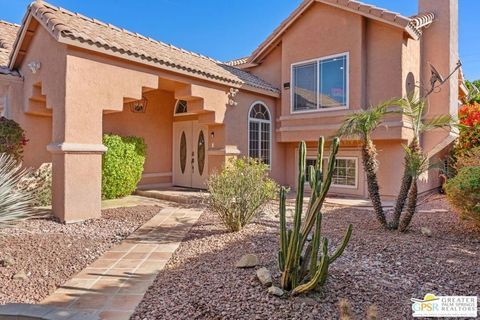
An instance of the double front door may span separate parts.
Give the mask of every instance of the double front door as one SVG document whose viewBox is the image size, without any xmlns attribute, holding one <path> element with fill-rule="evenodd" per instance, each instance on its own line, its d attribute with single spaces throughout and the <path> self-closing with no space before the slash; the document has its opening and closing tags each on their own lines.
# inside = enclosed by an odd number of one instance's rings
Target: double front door
<svg viewBox="0 0 480 320">
<path fill-rule="evenodd" d="M 197 188 L 202 189 L 206 189 L 206 180 L 208 175 L 207 150 L 207 140 L 208 136 L 207 131 L 207 126 L 198 124 L 198 121 L 181 121 L 173 123 L 173 184 L 177 186 Z"/>
</svg>

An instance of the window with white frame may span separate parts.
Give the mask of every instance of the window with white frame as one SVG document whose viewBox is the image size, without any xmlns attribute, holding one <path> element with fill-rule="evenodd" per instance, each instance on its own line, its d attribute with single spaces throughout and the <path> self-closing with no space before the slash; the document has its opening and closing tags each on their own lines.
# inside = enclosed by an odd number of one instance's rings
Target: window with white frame
<svg viewBox="0 0 480 320">
<path fill-rule="evenodd" d="M 248 151 L 249 157 L 258 159 L 269 166 L 271 162 L 271 118 L 267 107 L 263 103 L 257 102 L 251 106 L 249 113 L 248 128 L 249 132 L 248 141 L 249 150 Z"/>
<path fill-rule="evenodd" d="M 353 157 L 337 157 L 332 178 L 332 186 L 339 187 L 357 188 L 357 179 L 358 173 L 357 158 Z M 306 162 L 307 162 L 306 171 L 306 181 L 309 182 L 309 174 L 308 169 L 310 165 L 315 167 L 316 163 L 316 158 L 308 158 Z M 328 166 L 328 158 L 324 158 L 323 163 L 323 169 L 326 170 Z"/>
<path fill-rule="evenodd" d="M 292 65 L 292 112 L 304 112 L 348 108 L 348 53 L 299 63 Z"/>
</svg>

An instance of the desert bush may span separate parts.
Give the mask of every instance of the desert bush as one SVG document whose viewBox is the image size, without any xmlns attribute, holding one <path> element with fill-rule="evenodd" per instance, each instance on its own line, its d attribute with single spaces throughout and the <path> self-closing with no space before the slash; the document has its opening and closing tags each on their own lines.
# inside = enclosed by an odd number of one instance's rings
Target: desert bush
<svg viewBox="0 0 480 320">
<path fill-rule="evenodd" d="M 136 187 L 142 176 L 146 154 L 146 145 L 142 137 L 123 137 L 116 135 L 105 134 L 103 138 L 103 143 L 108 149 L 103 157 L 102 168 L 102 197 L 105 199 L 111 199 L 123 197 L 131 194 L 135 191 Z"/>
<path fill-rule="evenodd" d="M 446 189 L 447 198 L 452 205 L 458 210 L 461 218 L 472 221 L 478 227 L 480 227 L 480 169 L 479 165 L 474 167 L 465 167 L 459 170 L 457 175 L 446 183 Z"/>
<path fill-rule="evenodd" d="M 209 202 L 210 209 L 219 216 L 226 228 L 233 232 L 241 230 L 244 226 L 248 224 L 269 200 L 274 198 L 278 188 L 277 184 L 267 176 L 268 166 L 256 160 L 244 158 L 239 159 L 232 159 L 224 166 L 220 172 L 210 175 L 207 184 L 210 193 Z"/>
<path fill-rule="evenodd" d="M 24 147 L 28 141 L 25 136 L 25 132 L 20 126 L 20 125 L 13 120 L 8 119 L 4 117 L 0 117 L 0 153 L 4 153 L 11 156 L 17 161 L 21 161 L 23 157 L 23 151 Z"/>
<path fill-rule="evenodd" d="M 463 168 L 466 167 L 480 167 L 480 146 L 467 151 L 456 159 L 455 166 L 456 171 L 458 171 Z"/>
<path fill-rule="evenodd" d="M 18 188 L 19 181 L 27 175 L 28 171 L 24 170 L 14 157 L 0 152 L 0 229 L 7 227 L 20 220 L 27 218 L 34 213 L 32 203 L 33 199 L 33 195 L 31 191 L 22 188 Z"/>
<path fill-rule="evenodd" d="M 52 199 L 52 163 L 43 163 L 37 170 L 33 171 L 22 178 L 17 186 L 18 188 L 26 190 L 32 192 L 33 196 L 33 205 L 38 207 L 39 206 L 47 206 L 51 205 Z"/>
</svg>

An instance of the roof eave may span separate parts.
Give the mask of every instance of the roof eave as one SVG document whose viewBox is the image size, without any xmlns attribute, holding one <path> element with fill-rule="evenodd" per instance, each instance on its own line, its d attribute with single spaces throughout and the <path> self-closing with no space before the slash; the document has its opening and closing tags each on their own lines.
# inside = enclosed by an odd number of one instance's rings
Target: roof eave
<svg viewBox="0 0 480 320">
<path fill-rule="evenodd" d="M 5 80 L 3 81 L 12 82 L 16 82 L 20 83 L 23 82 L 23 78 L 19 75 L 10 74 L 2 73 L 0 71 L 0 81 Z"/>
<path fill-rule="evenodd" d="M 413 40 L 418 40 L 422 34 L 410 24 L 410 19 L 399 15 L 396 16 L 395 21 L 387 20 L 364 11 L 360 11 L 353 8 L 323 0 L 305 0 L 288 18 L 284 20 L 280 26 L 254 51 L 248 60 L 248 63 L 258 63 L 259 58 L 263 57 L 264 53 L 268 53 L 271 46 L 279 42 L 279 39 L 284 32 L 296 21 L 298 17 L 302 15 L 313 3 L 318 2 L 328 5 L 350 12 L 361 15 L 367 18 L 382 22 L 391 26 L 404 30 Z"/>
<path fill-rule="evenodd" d="M 67 45 L 99 53 L 129 61 L 146 65 L 166 71 L 178 73 L 188 77 L 198 78 L 204 80 L 215 83 L 236 88 L 241 88 L 246 90 L 263 94 L 269 96 L 276 97 L 280 96 L 278 92 L 256 87 L 240 81 L 223 80 L 213 77 L 209 77 L 198 73 L 194 74 L 174 67 L 170 67 L 166 65 L 162 65 L 153 61 L 146 59 L 129 55 L 125 55 L 108 49 L 93 45 L 91 45 L 87 42 L 82 42 L 60 34 L 57 42 Z"/>
</svg>

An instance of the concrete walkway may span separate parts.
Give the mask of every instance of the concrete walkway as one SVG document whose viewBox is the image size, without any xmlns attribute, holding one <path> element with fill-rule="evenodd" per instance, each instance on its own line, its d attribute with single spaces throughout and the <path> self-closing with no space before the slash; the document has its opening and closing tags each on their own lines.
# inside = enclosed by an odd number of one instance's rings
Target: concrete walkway
<svg viewBox="0 0 480 320">
<path fill-rule="evenodd" d="M 120 244 L 110 250 L 97 260 L 59 288 L 41 304 L 74 310 L 86 311 L 98 316 L 102 319 L 113 319 L 118 320 L 129 319 L 145 293 L 156 277 L 158 273 L 165 265 L 190 229 L 202 213 L 200 210 L 169 207 L 161 210 L 158 214 L 136 231 Z"/>
</svg>

